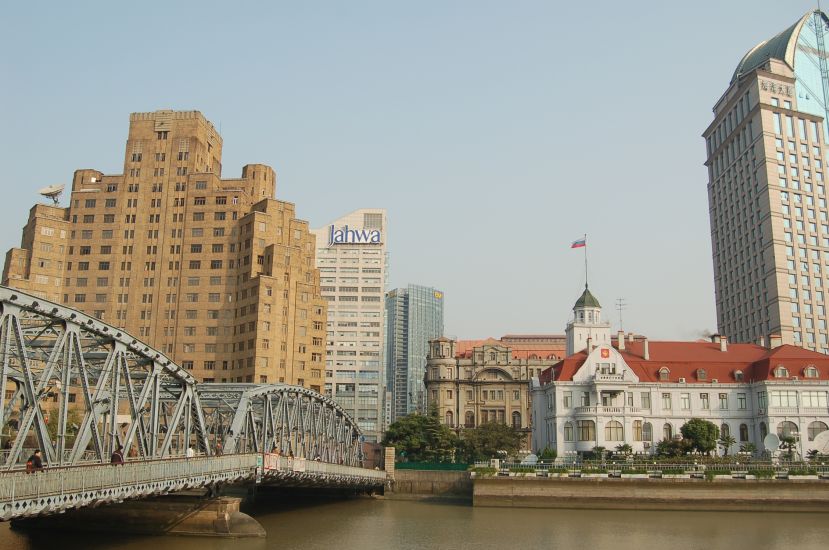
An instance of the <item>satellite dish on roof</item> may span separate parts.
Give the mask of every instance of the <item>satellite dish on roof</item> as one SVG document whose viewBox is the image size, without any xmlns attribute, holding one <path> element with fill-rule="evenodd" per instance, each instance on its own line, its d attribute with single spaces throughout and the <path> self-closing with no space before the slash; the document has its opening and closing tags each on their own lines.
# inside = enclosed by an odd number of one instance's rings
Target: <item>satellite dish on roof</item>
<svg viewBox="0 0 829 550">
<path fill-rule="evenodd" d="M 779 449 L 780 441 L 779 437 L 776 434 L 770 433 L 763 439 L 763 444 L 766 450 L 771 451 L 776 451 Z"/>
<path fill-rule="evenodd" d="M 521 465 L 536 465 L 538 462 L 538 456 L 534 454 L 529 454 L 521 461 Z"/>
<path fill-rule="evenodd" d="M 824 455 L 829 455 L 829 429 L 819 433 L 814 439 L 813 444 L 813 448 L 817 450 L 819 454 Z"/>
<path fill-rule="evenodd" d="M 57 205 L 59 201 L 59 197 L 62 193 L 64 191 L 65 185 L 61 184 L 57 184 L 55 185 L 51 185 L 41 189 L 37 192 L 44 197 L 52 199 L 55 205 Z"/>
</svg>

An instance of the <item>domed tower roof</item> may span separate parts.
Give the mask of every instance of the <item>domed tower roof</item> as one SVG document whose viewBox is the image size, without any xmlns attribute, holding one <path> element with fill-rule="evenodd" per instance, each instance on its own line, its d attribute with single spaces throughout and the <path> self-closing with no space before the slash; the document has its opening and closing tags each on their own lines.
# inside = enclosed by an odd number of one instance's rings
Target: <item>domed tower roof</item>
<svg viewBox="0 0 829 550">
<path fill-rule="evenodd" d="M 732 83 L 741 76 L 750 72 L 765 63 L 770 59 L 777 59 L 786 63 L 793 69 L 795 68 L 795 55 L 803 26 L 816 14 L 825 21 L 827 16 L 818 10 L 813 10 L 808 12 L 792 25 L 773 37 L 758 44 L 745 54 L 736 68 L 731 80 Z"/>
<path fill-rule="evenodd" d="M 601 308 L 600 304 L 593 294 L 588 289 L 587 285 L 585 285 L 585 290 L 575 304 L 573 309 L 586 308 Z"/>
</svg>

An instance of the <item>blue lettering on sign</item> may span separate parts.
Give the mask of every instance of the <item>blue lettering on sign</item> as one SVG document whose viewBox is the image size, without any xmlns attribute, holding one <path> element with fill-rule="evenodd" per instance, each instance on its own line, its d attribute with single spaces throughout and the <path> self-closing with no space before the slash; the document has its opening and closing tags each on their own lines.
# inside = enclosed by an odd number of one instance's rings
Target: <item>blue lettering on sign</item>
<svg viewBox="0 0 829 550">
<path fill-rule="evenodd" d="M 329 245 L 342 244 L 381 244 L 381 234 L 379 230 L 351 229 L 346 225 L 338 229 L 333 224 L 329 230 Z"/>
</svg>

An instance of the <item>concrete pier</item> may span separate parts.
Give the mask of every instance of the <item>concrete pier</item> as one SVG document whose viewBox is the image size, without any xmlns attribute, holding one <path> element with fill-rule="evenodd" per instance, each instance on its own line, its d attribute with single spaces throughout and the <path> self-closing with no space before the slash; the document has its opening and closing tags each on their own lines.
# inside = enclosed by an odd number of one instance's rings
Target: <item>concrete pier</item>
<svg viewBox="0 0 829 550">
<path fill-rule="evenodd" d="M 265 529 L 254 519 L 239 511 L 240 498 L 228 497 L 205 497 L 190 495 L 168 495 L 141 500 L 127 501 L 115 504 L 69 511 L 65 513 L 29 519 L 12 521 L 13 527 L 23 529 L 60 529 L 78 531 L 111 532 L 138 534 L 200 536 L 217 537 L 266 537 Z"/>
</svg>

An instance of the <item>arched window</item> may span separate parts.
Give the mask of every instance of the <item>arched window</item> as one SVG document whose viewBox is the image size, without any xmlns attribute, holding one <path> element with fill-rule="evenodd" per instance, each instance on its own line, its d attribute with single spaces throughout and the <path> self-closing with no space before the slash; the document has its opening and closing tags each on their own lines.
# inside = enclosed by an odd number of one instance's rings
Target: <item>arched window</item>
<svg viewBox="0 0 829 550">
<path fill-rule="evenodd" d="M 668 368 L 666 367 L 661 367 L 658 372 L 660 382 L 661 381 L 667 381 L 669 380 L 670 372 Z"/>
<path fill-rule="evenodd" d="M 621 423 L 617 421 L 609 421 L 605 426 L 605 441 L 624 441 L 624 431 L 623 427 Z"/>
<path fill-rule="evenodd" d="M 632 425 L 633 429 L 633 433 L 634 441 L 643 441 L 643 426 L 641 420 L 635 420 Z"/>
<path fill-rule="evenodd" d="M 697 379 L 700 380 L 707 380 L 707 371 L 704 369 L 698 369 L 697 372 Z"/>
<path fill-rule="evenodd" d="M 564 440 L 570 442 L 568 441 L 573 441 L 573 426 L 571 422 L 567 422 L 564 426 Z"/>
<path fill-rule="evenodd" d="M 521 413 L 517 411 L 516 411 L 512 413 L 512 427 L 515 429 L 519 429 L 522 427 L 521 424 Z"/>
<path fill-rule="evenodd" d="M 797 438 L 799 434 L 798 426 L 794 423 L 790 421 L 784 421 L 778 424 L 777 433 L 780 438 L 787 437 L 792 437 Z"/>
<path fill-rule="evenodd" d="M 454 427 L 453 411 L 447 411 L 445 414 L 445 424 L 450 427 Z"/>
<path fill-rule="evenodd" d="M 529 358 L 531 360 L 537 360 L 538 358 L 539 357 L 535 354 L 531 354 Z"/>
<path fill-rule="evenodd" d="M 807 378 L 818 378 L 818 373 L 819 375 L 817 368 L 813 365 L 808 365 L 804 370 L 804 377 Z"/>
<path fill-rule="evenodd" d="M 492 352 L 490 352 L 489 357 L 490 360 L 493 361 L 496 359 L 496 353 Z"/>
<path fill-rule="evenodd" d="M 767 426 L 765 422 L 761 422 L 759 427 L 760 429 L 760 433 L 761 439 L 764 439 L 768 434 L 768 430 Z"/>
<path fill-rule="evenodd" d="M 777 378 L 786 378 L 789 376 L 788 371 L 783 365 L 778 365 L 774 370 L 774 376 Z"/>
<path fill-rule="evenodd" d="M 642 437 L 643 441 L 652 442 L 653 440 L 653 433 L 652 424 L 648 422 L 644 422 L 642 426 Z"/>
<path fill-rule="evenodd" d="M 827 424 L 821 421 L 814 421 L 809 424 L 808 429 L 808 440 L 813 442 L 817 435 L 828 429 Z"/>
<path fill-rule="evenodd" d="M 475 425 L 475 416 L 473 412 L 471 411 L 467 411 L 465 417 L 465 427 L 468 428 L 473 428 Z"/>
<path fill-rule="evenodd" d="M 739 434 L 740 442 L 748 442 L 749 438 L 748 431 L 748 426 L 745 424 L 740 424 L 739 430 Z"/>
<path fill-rule="evenodd" d="M 669 423 L 665 423 L 663 426 L 663 439 L 667 440 L 671 440 L 673 436 L 672 425 Z"/>
<path fill-rule="evenodd" d="M 741 370 L 737 370 L 735 371 L 734 372 L 734 377 L 737 382 L 743 382 L 744 380 L 744 375 L 742 371 Z"/>
<path fill-rule="evenodd" d="M 577 420 L 578 441 L 596 441 L 595 422 L 591 420 Z"/>
<path fill-rule="evenodd" d="M 722 423 L 720 429 L 720 433 L 721 437 L 729 437 L 730 435 L 730 427 L 727 423 Z"/>
</svg>

